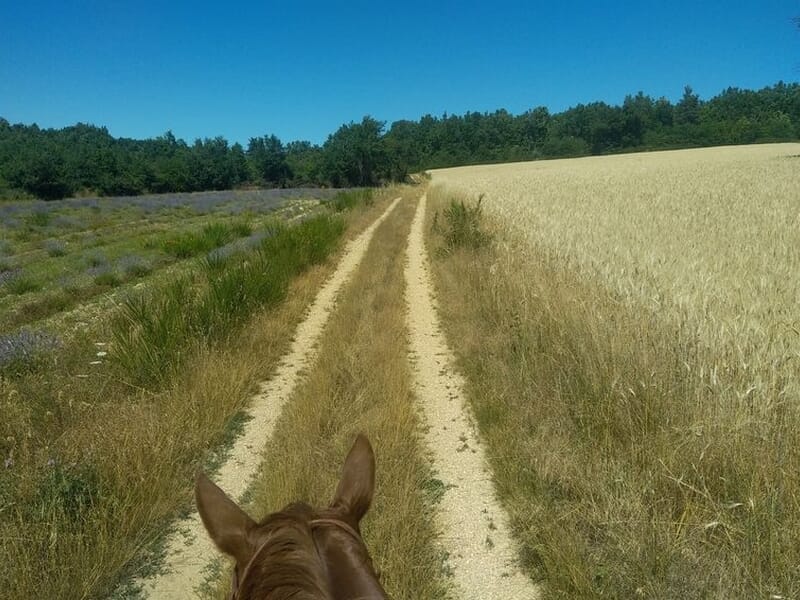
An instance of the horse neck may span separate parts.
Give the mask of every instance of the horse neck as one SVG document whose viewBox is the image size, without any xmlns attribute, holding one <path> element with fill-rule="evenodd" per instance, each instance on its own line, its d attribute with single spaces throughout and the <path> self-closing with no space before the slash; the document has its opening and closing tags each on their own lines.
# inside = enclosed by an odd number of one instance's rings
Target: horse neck
<svg viewBox="0 0 800 600">
<path fill-rule="evenodd" d="M 360 556 L 343 545 L 330 544 L 326 546 L 323 558 L 326 565 L 333 600 L 387 600 L 387 596 L 371 568 L 367 567 Z"/>
</svg>

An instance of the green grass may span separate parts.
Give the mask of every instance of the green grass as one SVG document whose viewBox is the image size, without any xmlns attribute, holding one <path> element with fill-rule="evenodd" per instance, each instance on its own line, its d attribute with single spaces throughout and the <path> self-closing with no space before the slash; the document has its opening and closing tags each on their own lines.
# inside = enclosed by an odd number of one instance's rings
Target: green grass
<svg viewBox="0 0 800 600">
<path fill-rule="evenodd" d="M 20 296 L 32 292 L 38 291 L 43 288 L 41 282 L 26 273 L 12 279 L 5 284 L 5 289 L 11 294 Z"/>
<path fill-rule="evenodd" d="M 335 212 L 342 212 L 353 208 L 360 205 L 371 206 L 374 200 L 374 190 L 371 188 L 352 190 L 338 192 L 330 202 L 332 207 Z"/>
<path fill-rule="evenodd" d="M 86 311 L 84 326 L 71 329 L 58 352 L 48 352 L 34 368 L 0 377 L 0 556 L 0 588 L 10 597 L 51 598 L 106 597 L 119 581 L 120 573 L 139 573 L 138 551 L 157 543 L 169 519 L 189 505 L 192 472 L 209 457 L 209 449 L 224 441 L 243 407 L 289 346 L 292 333 L 330 270 L 325 252 L 334 252 L 345 228 L 341 217 L 325 217 L 281 230 L 259 249 L 235 255 L 230 266 L 248 296 L 232 317 L 210 309 L 202 322 L 193 311 L 205 300 L 209 308 L 228 306 L 232 298 L 241 300 L 240 289 L 224 287 L 218 299 L 213 297 L 209 277 L 196 262 L 181 266 L 182 278 L 154 278 L 143 292 L 131 295 L 132 313 L 127 328 L 136 357 L 129 372 L 118 358 L 108 314 Z M 274 262 L 270 277 L 291 277 L 279 302 L 254 296 L 247 260 Z M 86 260 L 76 252 L 54 260 L 78 260 L 85 270 Z M 134 385 L 135 374 L 142 372 L 159 374 L 155 381 L 143 377 Z M 147 361 L 148 353 L 166 360 L 168 368 Z M 183 296 L 169 287 L 185 282 Z M 310 239 L 325 232 L 326 240 Z"/>
<path fill-rule="evenodd" d="M 276 303 L 283 299 L 291 279 L 308 267 L 319 263 L 329 255 L 344 230 L 344 223 L 341 219 L 323 215 L 305 221 L 293 228 L 275 227 L 271 236 L 266 238 L 258 250 L 247 255 L 247 259 L 228 262 L 222 271 L 214 260 L 207 259 L 201 272 L 206 278 L 193 288 L 187 280 L 180 280 L 157 292 L 132 296 L 124 304 L 112 328 L 115 345 L 115 360 L 129 379 L 140 385 L 155 385 L 169 378 L 183 363 L 186 349 L 199 340 L 210 342 L 233 334 L 241 323 L 259 308 Z"/>
<path fill-rule="evenodd" d="M 238 237 L 243 237 L 252 234 L 251 226 L 244 222 L 238 222 L 231 224 L 219 222 L 206 224 L 200 232 L 185 232 L 164 241 L 164 250 L 178 258 L 189 258 L 208 251 L 224 246 Z"/>
<path fill-rule="evenodd" d="M 442 209 L 440 217 L 438 209 L 434 215 L 432 226 L 434 231 L 442 237 L 442 243 L 439 250 L 444 253 L 450 253 L 460 248 L 477 249 L 491 242 L 491 236 L 482 226 L 482 209 L 481 204 L 483 196 L 480 196 L 475 203 L 470 203 L 462 198 L 456 199 L 451 199 L 449 205 Z"/>
</svg>

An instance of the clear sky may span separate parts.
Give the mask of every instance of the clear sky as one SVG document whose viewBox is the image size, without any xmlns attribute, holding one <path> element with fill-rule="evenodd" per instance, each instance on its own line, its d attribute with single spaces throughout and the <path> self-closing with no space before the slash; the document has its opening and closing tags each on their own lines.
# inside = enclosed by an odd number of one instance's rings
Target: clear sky
<svg viewBox="0 0 800 600">
<path fill-rule="evenodd" d="M 275 133 L 284 141 L 304 139 L 319 143 L 342 124 L 369 115 L 381 120 L 418 119 L 421 115 L 506 109 L 516 114 L 542 104 L 554 112 L 596 99 L 619 104 L 626 94 L 640 91 L 677 100 L 688 83 L 705 99 L 730 86 L 750 88 L 800 80 L 800 32 L 791 19 L 800 14 L 798 0 L 646 1 L 563 0 L 555 2 L 396 1 L 392 2 L 229 1 L 0 0 L 0 116 L 10 121 L 57 128 L 81 122 L 107 126 L 114 136 L 148 138 L 171 130 L 186 141 L 219 135 L 245 144 L 251 136 Z"/>
</svg>

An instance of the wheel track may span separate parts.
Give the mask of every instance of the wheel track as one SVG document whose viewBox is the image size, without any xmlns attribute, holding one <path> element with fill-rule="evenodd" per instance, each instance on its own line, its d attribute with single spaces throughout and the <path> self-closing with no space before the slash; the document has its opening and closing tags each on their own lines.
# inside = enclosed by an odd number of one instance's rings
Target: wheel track
<svg viewBox="0 0 800 600">
<path fill-rule="evenodd" d="M 423 410 L 428 427 L 425 438 L 433 457 L 433 468 L 444 485 L 444 491 L 439 507 L 440 522 L 443 532 L 442 543 L 449 556 L 449 564 L 452 568 L 457 598 L 469 600 L 531 600 L 539 597 L 539 591 L 517 566 L 517 552 L 509 532 L 507 516 L 497 500 L 484 450 L 470 418 L 470 411 L 463 393 L 464 381 L 454 368 L 454 358 L 441 329 L 433 297 L 433 288 L 423 239 L 426 199 L 424 194 L 419 203 L 412 226 L 407 249 L 406 283 L 407 319 L 410 336 L 410 357 L 413 365 L 414 391 Z"/>
<path fill-rule="evenodd" d="M 291 395 L 307 369 L 316 361 L 317 344 L 341 290 L 360 263 L 376 229 L 389 215 L 402 199 L 397 197 L 382 215 L 354 240 L 349 243 L 335 272 L 322 288 L 310 308 L 306 317 L 297 328 L 290 350 L 281 360 L 273 377 L 268 381 L 261 384 L 261 390 L 252 400 L 243 432 L 235 441 L 226 461 L 220 468 L 214 480 L 233 498 L 239 500 L 258 472 L 264 448 L 271 436 L 283 405 Z M 207 570 L 218 553 L 206 534 L 198 513 L 194 510 L 189 516 L 180 520 L 166 542 L 166 557 L 161 574 L 138 582 L 144 598 L 165 599 L 197 598 L 199 588 L 205 582 Z"/>
</svg>

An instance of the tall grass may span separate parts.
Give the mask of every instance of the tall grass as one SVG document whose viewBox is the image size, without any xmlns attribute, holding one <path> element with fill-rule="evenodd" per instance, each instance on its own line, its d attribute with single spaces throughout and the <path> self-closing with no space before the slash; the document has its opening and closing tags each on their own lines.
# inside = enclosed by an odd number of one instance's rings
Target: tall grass
<svg viewBox="0 0 800 600">
<path fill-rule="evenodd" d="M 462 198 L 458 199 L 451 199 L 450 203 L 441 210 L 441 218 L 438 210 L 434 213 L 432 229 L 441 236 L 443 241 L 440 250 L 445 253 L 450 253 L 461 248 L 477 249 L 490 242 L 491 236 L 482 227 L 482 218 L 483 214 L 481 204 L 484 196 L 480 195 L 474 203 L 469 202 Z"/>
<path fill-rule="evenodd" d="M 240 324 L 259 308 L 277 303 L 284 298 L 291 279 L 303 270 L 324 260 L 336 245 L 346 226 L 342 219 L 321 214 L 292 228 L 278 226 L 263 240 L 260 248 L 226 264 L 222 270 L 212 260 L 205 263 L 205 280 L 194 286 L 185 280 L 179 280 L 161 290 L 131 297 L 125 301 L 118 317 L 112 325 L 115 360 L 132 382 L 145 387 L 158 386 L 180 368 L 194 344 L 218 340 L 234 333 Z"/>
<path fill-rule="evenodd" d="M 598 278 L 592 278 L 546 248 L 524 241 L 502 225 L 494 224 L 500 243 L 476 252 L 462 250 L 433 261 L 447 334 L 468 381 L 468 393 L 489 452 L 500 494 L 522 546 L 524 563 L 531 574 L 544 580 L 549 598 L 719 598 L 796 597 L 800 591 L 800 411 L 787 392 L 787 383 L 764 372 L 766 384 L 760 400 L 740 392 L 752 375 L 752 367 L 737 367 L 725 347 L 710 348 L 691 322 L 674 321 L 665 315 L 631 307 Z M 433 206 L 446 206 L 451 197 L 432 193 Z M 432 232 L 428 242 L 434 247 L 446 242 Z M 708 369 L 721 360 L 728 362 L 726 370 Z"/>
<path fill-rule="evenodd" d="M 371 188 L 357 189 L 337 192 L 335 196 L 329 201 L 335 212 L 340 212 L 351 209 L 359 205 L 370 206 L 374 203 L 375 190 Z"/>
<path fill-rule="evenodd" d="M 172 343 L 182 365 L 170 376 L 135 387 L 109 359 L 114 352 L 111 329 L 100 319 L 86 333 L 74 332 L 58 354 L 48 354 L 41 369 L 7 378 L 0 377 L 0 559 L 0 596 L 12 598 L 65 598 L 107 597 L 124 575 L 143 574 L 154 567 L 145 549 L 156 549 L 166 527 L 177 511 L 190 505 L 192 476 L 199 463 L 219 461 L 222 445 L 241 420 L 241 410 L 290 345 L 291 336 L 320 285 L 333 268 L 326 262 L 310 267 L 311 252 L 302 252 L 304 271 L 296 273 L 282 302 L 264 311 L 251 311 L 248 322 L 211 343 L 193 330 L 190 338 L 172 334 L 185 324 L 169 306 L 170 318 L 159 319 L 160 305 L 145 303 L 157 295 L 145 295 L 135 326 L 155 331 L 147 336 Z M 208 288 L 203 273 L 186 277 L 184 293 L 194 307 Z M 376 215 L 357 212 L 347 218 L 355 229 L 363 228 Z M 290 248 L 320 246 L 296 231 Z M 172 302 L 181 299 L 179 291 L 166 294 Z M 143 360 L 144 370 L 161 371 Z M 342 225 L 333 218 L 330 228 L 341 230 Z M 149 349 L 163 350 L 157 343 Z"/>
<path fill-rule="evenodd" d="M 213 222 L 204 226 L 200 232 L 184 232 L 164 241 L 164 250 L 178 258 L 189 258 L 223 246 L 239 237 L 244 237 L 253 233 L 250 225 L 244 222 L 229 223 L 219 222 Z"/>
</svg>

